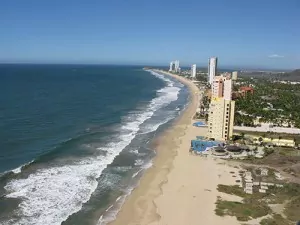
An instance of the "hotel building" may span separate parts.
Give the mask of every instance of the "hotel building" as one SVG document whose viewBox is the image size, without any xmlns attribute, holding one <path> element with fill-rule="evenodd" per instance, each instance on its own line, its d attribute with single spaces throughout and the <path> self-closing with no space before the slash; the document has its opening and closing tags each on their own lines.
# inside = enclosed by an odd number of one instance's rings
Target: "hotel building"
<svg viewBox="0 0 300 225">
<path fill-rule="evenodd" d="M 179 60 L 176 60 L 175 63 L 175 71 L 176 73 L 180 71 L 180 64 Z"/>
<path fill-rule="evenodd" d="M 208 123 L 208 136 L 217 140 L 229 140 L 233 133 L 234 118 L 235 102 L 231 99 L 232 93 L 232 80 L 228 77 L 220 76 L 216 76 L 212 83 L 212 97 L 209 110 Z"/>
<path fill-rule="evenodd" d="M 211 84 L 213 83 L 214 78 L 217 74 L 217 57 L 213 57 L 209 59 L 208 68 L 208 83 Z"/>
<path fill-rule="evenodd" d="M 196 64 L 193 64 L 191 67 L 191 76 L 192 78 L 196 78 Z"/>
<path fill-rule="evenodd" d="M 172 62 L 174 61 L 170 62 L 170 65 L 169 72 L 173 71 L 174 62 Z"/>
</svg>

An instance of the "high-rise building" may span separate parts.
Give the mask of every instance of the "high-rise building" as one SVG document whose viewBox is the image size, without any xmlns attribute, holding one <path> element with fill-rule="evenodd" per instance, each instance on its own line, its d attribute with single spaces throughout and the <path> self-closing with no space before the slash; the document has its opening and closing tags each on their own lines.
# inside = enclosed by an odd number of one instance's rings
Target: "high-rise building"
<svg viewBox="0 0 300 225">
<path fill-rule="evenodd" d="M 174 63 L 175 62 L 171 61 L 170 64 L 169 72 L 173 71 L 173 67 Z"/>
<path fill-rule="evenodd" d="M 220 76 L 215 76 L 211 86 L 212 88 L 212 98 L 220 98 L 224 97 L 226 101 L 227 100 L 232 100 L 231 95 L 232 97 L 232 80 L 227 76 L 228 77 Z"/>
<path fill-rule="evenodd" d="M 235 102 L 230 100 L 226 100 L 223 98 L 214 98 L 211 102 L 209 111 L 208 124 L 208 136 L 217 140 L 229 140 L 233 133 L 234 113 L 235 106 Z"/>
<path fill-rule="evenodd" d="M 212 84 L 214 78 L 217 74 L 217 57 L 212 57 L 209 59 L 208 68 L 208 83 L 211 84 Z"/>
<path fill-rule="evenodd" d="M 232 80 L 235 81 L 236 81 L 238 76 L 238 72 L 237 71 L 233 71 L 235 72 L 232 72 Z"/>
<path fill-rule="evenodd" d="M 177 60 L 174 62 L 175 66 L 175 71 L 176 73 L 179 72 L 180 68 L 180 64 L 179 60 Z"/>
<path fill-rule="evenodd" d="M 212 83 L 212 97 L 210 105 L 208 121 L 209 137 L 214 138 L 218 140 L 228 140 L 232 136 L 233 130 L 234 115 L 235 103 L 232 99 L 232 80 L 227 75 L 226 77 L 222 76 L 216 76 Z"/>
<path fill-rule="evenodd" d="M 193 64 L 191 67 L 191 76 L 192 78 L 196 78 L 196 64 Z"/>
<path fill-rule="evenodd" d="M 232 100 L 232 80 L 229 78 L 225 78 L 224 81 L 224 83 L 223 96 L 225 100 Z"/>
<path fill-rule="evenodd" d="M 212 98 L 219 98 L 223 97 L 223 90 L 224 86 L 223 82 L 223 77 L 221 76 L 216 76 L 213 81 L 211 85 L 212 89 Z"/>
</svg>

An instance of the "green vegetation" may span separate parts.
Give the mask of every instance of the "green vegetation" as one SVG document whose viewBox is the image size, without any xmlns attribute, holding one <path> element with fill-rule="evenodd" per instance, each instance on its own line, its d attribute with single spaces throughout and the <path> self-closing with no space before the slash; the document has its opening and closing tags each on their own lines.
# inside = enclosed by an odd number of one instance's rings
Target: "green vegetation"
<svg viewBox="0 0 300 225">
<path fill-rule="evenodd" d="M 238 196 L 243 197 L 245 197 L 247 195 L 242 188 L 237 185 L 231 185 L 233 186 L 227 185 L 219 184 L 217 188 L 218 191 L 221 192 L 229 194 Z"/>
<path fill-rule="evenodd" d="M 283 188 L 274 187 L 270 187 L 269 190 L 269 195 L 268 193 L 265 197 L 265 199 L 267 199 L 270 204 L 283 204 L 285 201 L 293 199 L 295 197 L 300 196 L 300 184 L 290 183 L 289 184 L 285 184 Z"/>
<path fill-rule="evenodd" d="M 280 215 L 274 214 L 272 218 L 263 219 L 261 222 L 262 225 L 269 224 L 279 225 L 284 224 L 288 224 L 292 221 L 296 221 L 299 220 L 300 204 L 300 184 L 292 183 L 285 184 L 283 188 L 272 186 L 274 187 L 269 187 L 268 193 L 262 193 L 254 192 L 252 195 L 244 193 L 242 188 L 241 188 L 236 185 L 231 186 L 229 185 L 218 185 L 218 191 L 225 193 L 239 196 L 244 198 L 242 202 L 225 201 L 220 199 L 217 200 L 216 205 L 216 209 L 215 211 L 217 215 L 222 216 L 227 215 L 236 216 L 238 220 L 242 221 L 246 221 L 252 218 L 256 218 L 264 216 L 270 214 L 271 210 L 268 206 L 268 204 L 286 204 L 284 212 L 285 218 Z"/>
<path fill-rule="evenodd" d="M 284 213 L 287 217 L 289 220 L 296 221 L 300 220 L 300 196 L 293 198 L 286 206 L 284 212 Z"/>
<path fill-rule="evenodd" d="M 219 199 L 218 199 L 216 203 L 216 209 L 215 211 L 217 215 L 222 216 L 227 215 L 234 216 L 240 221 L 247 221 L 253 218 L 257 218 L 268 215 L 271 211 L 271 209 L 265 203 L 261 203 L 257 202 L 257 204 L 253 204 L 253 202 L 242 202 L 244 203 L 239 202 L 227 201 Z"/>
<path fill-rule="evenodd" d="M 253 84 L 255 90 L 253 95 L 250 94 L 236 100 L 236 106 L 235 125 L 241 125 L 254 126 L 254 120 L 258 117 L 262 117 L 258 120 L 261 122 L 271 122 L 276 125 L 281 126 L 284 124 L 288 126 L 295 125 L 296 127 L 300 127 L 300 103 L 299 99 L 300 91 L 300 84 L 294 84 L 286 83 L 288 84 L 278 83 L 272 82 L 271 80 L 258 79 L 246 80 L 243 85 Z M 240 114 L 236 111 L 242 111 L 245 114 Z"/>
<path fill-rule="evenodd" d="M 264 156 L 267 156 L 273 153 L 274 153 L 274 149 L 272 148 L 264 148 Z"/>
<path fill-rule="evenodd" d="M 261 220 L 260 225 L 286 225 L 290 224 L 290 222 L 282 217 L 280 214 L 275 214 L 270 218 L 268 218 Z"/>
</svg>

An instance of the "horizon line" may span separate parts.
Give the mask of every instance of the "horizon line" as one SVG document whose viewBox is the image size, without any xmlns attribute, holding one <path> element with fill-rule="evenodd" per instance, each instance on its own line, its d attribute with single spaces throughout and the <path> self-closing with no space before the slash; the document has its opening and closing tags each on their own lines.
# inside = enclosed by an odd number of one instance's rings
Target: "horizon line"
<svg viewBox="0 0 300 225">
<path fill-rule="evenodd" d="M 151 67 L 164 67 L 168 68 L 170 66 L 166 65 L 158 64 L 157 65 L 153 64 L 140 63 L 136 64 L 116 63 L 88 63 L 80 62 L 82 63 L 68 62 L 0 62 L 0 65 L 77 65 L 104 66 L 130 66 Z M 264 68 L 260 66 L 232 66 L 228 65 L 228 66 L 224 65 L 224 66 L 218 68 L 218 69 L 223 70 L 240 70 L 238 71 L 245 70 L 266 71 L 270 71 L 274 70 L 279 71 L 292 71 L 296 69 L 290 69 L 268 68 Z M 188 65 L 184 64 L 181 68 L 190 68 L 190 65 Z M 201 65 L 196 67 L 203 69 L 208 67 L 206 66 Z"/>
</svg>

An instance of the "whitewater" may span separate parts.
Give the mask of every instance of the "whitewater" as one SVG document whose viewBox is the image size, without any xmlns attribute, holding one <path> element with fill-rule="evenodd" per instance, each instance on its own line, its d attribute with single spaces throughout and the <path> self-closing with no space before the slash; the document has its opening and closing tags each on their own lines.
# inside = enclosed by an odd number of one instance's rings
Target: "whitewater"
<svg viewBox="0 0 300 225">
<path fill-rule="evenodd" d="M 121 123 L 116 128 L 119 133 L 109 138 L 113 141 L 96 149 L 102 154 L 94 156 L 85 157 L 68 164 L 39 169 L 32 173 L 27 178 L 21 179 L 13 179 L 8 182 L 4 188 L 6 192 L 4 198 L 9 198 L 22 199 L 15 212 L 20 218 L 11 218 L 3 223 L 3 225 L 10 225 L 14 224 L 19 225 L 39 224 L 50 225 L 59 225 L 71 215 L 81 210 L 84 203 L 88 202 L 99 184 L 98 179 L 101 175 L 104 169 L 113 162 L 116 157 L 139 135 L 146 134 L 155 131 L 162 125 L 174 118 L 178 114 L 170 113 L 169 117 L 164 118 L 154 124 L 148 125 L 144 124 L 160 109 L 167 106 L 172 102 L 177 100 L 180 91 L 183 86 L 174 86 L 174 81 L 165 76 L 152 71 L 148 71 L 154 76 L 164 81 L 166 86 L 157 91 L 157 96 L 150 101 L 142 110 L 133 110 L 126 116 L 122 117 Z M 136 160 L 135 165 L 140 167 L 143 163 L 143 160 Z M 12 171 L 19 174 L 23 168 L 18 168 Z"/>
</svg>

